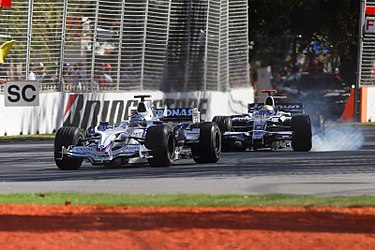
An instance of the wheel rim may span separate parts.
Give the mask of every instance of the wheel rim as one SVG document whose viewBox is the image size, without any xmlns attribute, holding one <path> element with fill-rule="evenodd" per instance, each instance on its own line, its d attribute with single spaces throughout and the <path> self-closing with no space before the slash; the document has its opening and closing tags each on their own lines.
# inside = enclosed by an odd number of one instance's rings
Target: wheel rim
<svg viewBox="0 0 375 250">
<path fill-rule="evenodd" d="M 216 131 L 215 136 L 215 140 L 214 140 L 216 145 L 214 145 L 215 151 L 217 155 L 220 151 L 221 147 L 220 132 Z"/>
<path fill-rule="evenodd" d="M 168 156 L 171 160 L 173 158 L 174 154 L 174 142 L 172 134 L 169 134 L 168 139 Z"/>
</svg>

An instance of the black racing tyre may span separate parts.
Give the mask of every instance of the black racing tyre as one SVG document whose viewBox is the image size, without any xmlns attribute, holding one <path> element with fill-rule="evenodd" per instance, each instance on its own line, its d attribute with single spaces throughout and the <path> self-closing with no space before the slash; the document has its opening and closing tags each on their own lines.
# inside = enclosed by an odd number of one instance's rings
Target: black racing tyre
<svg viewBox="0 0 375 250">
<path fill-rule="evenodd" d="M 219 127 L 215 122 L 205 122 L 200 124 L 199 123 L 200 132 L 199 143 L 191 145 L 192 154 L 193 158 L 196 163 L 215 163 L 219 160 L 221 151 L 221 139 L 222 139 Z"/>
<path fill-rule="evenodd" d="M 215 116 L 212 121 L 212 122 L 216 122 L 219 127 L 220 130 L 223 135 L 226 131 L 231 131 L 232 129 L 232 121 L 230 116 Z"/>
<path fill-rule="evenodd" d="M 63 145 L 66 148 L 71 145 L 83 145 L 82 141 L 84 138 L 82 131 L 76 127 L 72 127 L 66 126 L 68 127 L 63 127 L 59 128 L 55 135 L 54 146 L 54 156 L 57 167 L 63 170 L 75 170 L 79 169 L 82 163 L 83 159 L 75 158 L 71 158 L 66 156 L 62 156 L 61 150 Z"/>
<path fill-rule="evenodd" d="M 292 142 L 292 147 L 294 151 L 302 151 L 306 152 L 311 150 L 312 146 L 312 136 L 311 121 L 309 116 L 307 115 L 296 115 L 298 116 L 293 116 L 291 120 L 291 125 L 293 133 Z"/>
<path fill-rule="evenodd" d="M 147 129 L 145 145 L 148 149 L 152 150 L 149 154 L 153 157 L 147 159 L 151 167 L 168 167 L 172 165 L 174 157 L 175 147 L 175 142 L 173 137 L 172 130 L 168 126 L 164 125 L 159 125 L 155 126 L 152 126 Z"/>
<path fill-rule="evenodd" d="M 222 135 L 227 131 L 232 131 L 232 120 L 230 116 L 215 116 L 212 121 L 217 123 L 218 126 Z M 222 137 L 221 146 L 221 152 L 226 152 L 231 151 L 231 148 L 230 143 L 227 142 L 224 137 Z"/>
</svg>

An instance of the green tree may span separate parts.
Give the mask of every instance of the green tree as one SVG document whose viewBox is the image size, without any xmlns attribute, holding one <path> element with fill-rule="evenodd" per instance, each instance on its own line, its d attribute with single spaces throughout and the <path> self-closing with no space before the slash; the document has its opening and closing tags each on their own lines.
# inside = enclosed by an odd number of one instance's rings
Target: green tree
<svg viewBox="0 0 375 250">
<path fill-rule="evenodd" d="M 301 39 L 297 40 L 297 50 L 301 51 L 307 47 L 313 40 L 318 40 L 325 43 L 329 48 L 333 61 L 337 63 L 340 68 L 340 72 L 347 81 L 354 82 L 357 62 L 357 48 L 359 17 L 359 11 L 360 1 L 344 0 L 340 1 L 330 0 L 310 1 L 312 0 L 249 0 L 249 38 L 254 44 L 253 49 L 250 53 L 250 58 L 251 62 L 259 61 L 264 65 L 271 65 L 274 69 L 278 70 L 283 67 L 284 62 L 288 55 L 292 54 L 294 40 L 296 35 L 301 35 Z"/>
</svg>

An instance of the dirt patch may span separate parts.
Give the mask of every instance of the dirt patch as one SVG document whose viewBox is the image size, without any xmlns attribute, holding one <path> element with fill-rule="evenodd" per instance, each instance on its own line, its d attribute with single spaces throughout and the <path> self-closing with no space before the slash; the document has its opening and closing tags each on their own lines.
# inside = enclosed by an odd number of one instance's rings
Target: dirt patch
<svg viewBox="0 0 375 250">
<path fill-rule="evenodd" d="M 281 207 L 191 208 L 161 207 L 117 207 L 83 206 L 0 205 L 0 244 L 3 249 L 76 249 L 213 249 L 345 249 L 375 249 L 375 208 L 363 208 L 295 207 L 291 208 Z"/>
</svg>

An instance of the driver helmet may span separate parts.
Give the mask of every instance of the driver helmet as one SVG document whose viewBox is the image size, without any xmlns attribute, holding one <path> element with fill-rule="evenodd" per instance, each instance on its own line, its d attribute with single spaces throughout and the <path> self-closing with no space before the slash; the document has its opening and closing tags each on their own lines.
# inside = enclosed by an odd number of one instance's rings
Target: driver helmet
<svg viewBox="0 0 375 250">
<path fill-rule="evenodd" d="M 139 114 L 134 114 L 136 115 L 131 116 L 131 118 L 129 122 L 129 126 L 134 127 L 140 127 L 138 126 L 146 127 L 147 123 L 145 117 L 143 115 Z"/>
<path fill-rule="evenodd" d="M 274 114 L 274 110 L 272 106 L 270 105 L 264 105 L 261 110 L 261 114 L 267 116 L 273 115 Z"/>
</svg>

